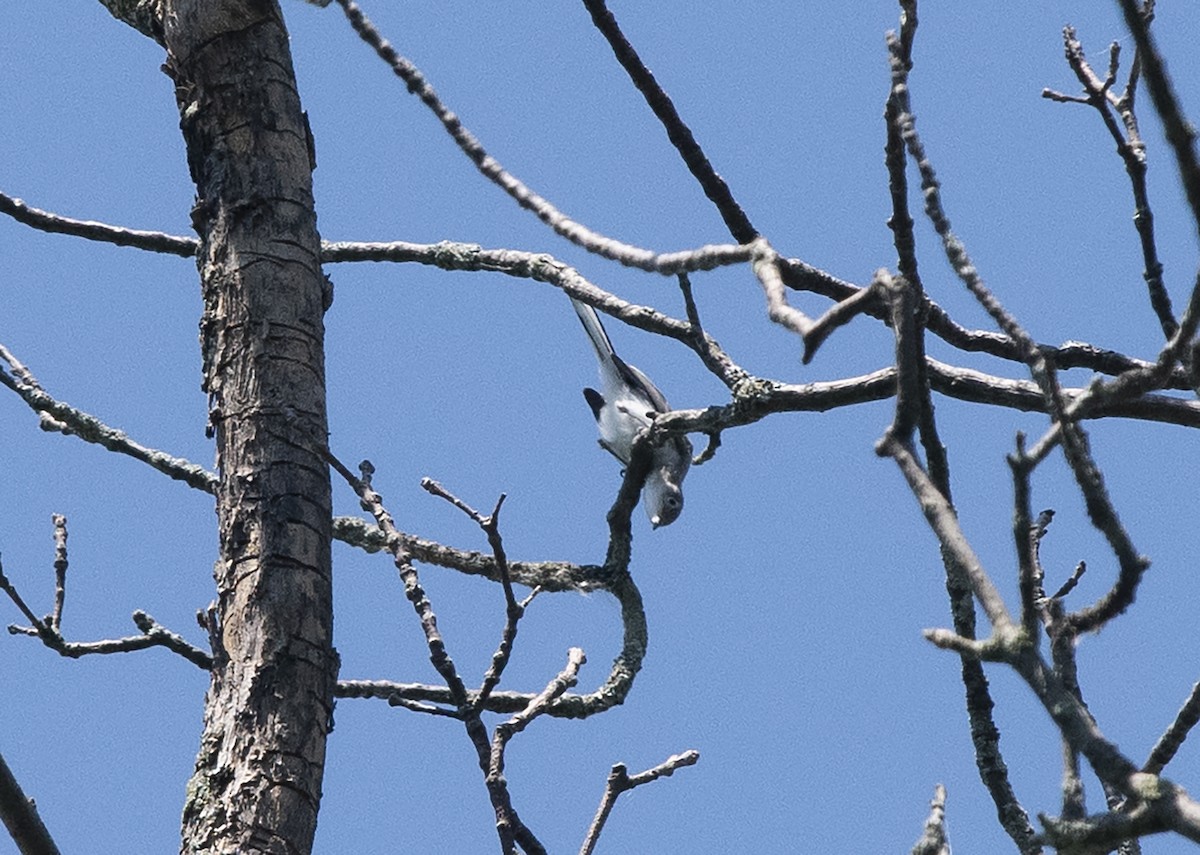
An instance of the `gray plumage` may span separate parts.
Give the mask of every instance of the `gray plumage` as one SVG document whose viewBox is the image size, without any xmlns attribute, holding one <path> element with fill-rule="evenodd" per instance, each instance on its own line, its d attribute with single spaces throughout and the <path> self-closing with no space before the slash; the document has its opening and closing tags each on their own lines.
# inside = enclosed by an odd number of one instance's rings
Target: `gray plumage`
<svg viewBox="0 0 1200 855">
<path fill-rule="evenodd" d="M 625 465 L 629 464 L 634 439 L 640 431 L 648 427 L 658 414 L 669 412 L 670 408 L 663 394 L 643 372 L 625 362 L 617 355 L 597 314 L 592 307 L 570 298 L 598 358 L 601 390 L 584 388 L 584 396 L 595 417 L 600 435 L 600 444 Z M 682 483 L 691 464 L 692 446 L 686 436 L 672 436 L 655 449 L 652 468 L 643 488 L 643 506 L 655 529 L 669 524 L 678 518 L 683 506 Z"/>
</svg>

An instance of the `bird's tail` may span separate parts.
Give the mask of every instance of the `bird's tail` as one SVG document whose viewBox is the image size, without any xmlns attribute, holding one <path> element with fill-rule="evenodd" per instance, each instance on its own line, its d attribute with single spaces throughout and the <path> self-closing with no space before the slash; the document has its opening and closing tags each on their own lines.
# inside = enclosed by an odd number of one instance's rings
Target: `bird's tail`
<svg viewBox="0 0 1200 855">
<path fill-rule="evenodd" d="M 601 362 L 610 362 L 615 354 L 614 348 L 594 308 L 571 297 L 571 301 L 580 320 Z"/>
</svg>

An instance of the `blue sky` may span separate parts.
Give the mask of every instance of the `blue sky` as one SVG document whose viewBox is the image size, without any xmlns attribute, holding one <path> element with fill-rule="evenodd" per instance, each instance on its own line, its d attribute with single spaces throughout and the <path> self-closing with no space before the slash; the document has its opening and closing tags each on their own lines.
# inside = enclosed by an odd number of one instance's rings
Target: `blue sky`
<svg viewBox="0 0 1200 855">
<path fill-rule="evenodd" d="M 690 473 L 682 519 L 659 532 L 635 516 L 634 568 L 651 625 L 648 660 L 625 706 L 584 722 L 540 720 L 511 744 L 507 771 L 517 809 L 552 852 L 576 851 L 614 761 L 639 771 L 692 747 L 701 763 L 622 798 L 602 839 L 601 852 L 905 851 L 919 833 L 935 783 L 947 785 L 950 838 L 960 851 L 1003 851 L 1007 844 L 974 768 L 955 658 L 922 641 L 921 629 L 949 624 L 937 545 L 893 465 L 872 453 L 892 408 L 885 402 L 826 413 L 783 415 L 726 434 L 716 459 Z M 402 529 L 464 548 L 487 548 L 473 524 L 417 487 L 426 474 L 481 508 L 506 491 L 504 534 L 511 557 L 600 562 L 619 468 L 600 448 L 580 388 L 595 383 L 594 359 L 565 296 L 543 283 L 401 265 L 329 265 L 337 296 L 327 319 L 331 446 L 344 460 L 373 460 L 377 485 Z M 1074 24 L 1097 66 L 1111 40 L 1133 51 L 1114 4 L 1075 2 L 922 8 L 912 81 L 913 106 L 954 223 L 989 285 L 1040 342 L 1083 340 L 1149 359 L 1162 338 L 1143 291 L 1128 182 L 1097 115 L 1040 98 L 1042 87 L 1076 90 L 1062 55 L 1061 26 Z M 882 112 L 888 81 L 883 35 L 898 19 L 893 4 L 614 3 L 613 11 L 759 229 L 782 251 L 858 284 L 896 261 L 889 234 Z M 580 4 L 374 3 L 364 9 L 500 162 L 575 219 L 614 237 L 665 252 L 729 238 Z M 162 51 L 91 3 L 0 8 L 0 190 L 65 215 L 187 235 L 193 195 Z M 163 651 L 65 661 L 25 638 L 0 637 L 0 748 L 66 853 L 172 852 L 200 730 L 205 674 Z M 290 1 L 284 7 L 319 158 L 314 178 L 321 236 L 333 240 L 461 241 L 555 254 L 605 289 L 682 317 L 675 282 L 590 257 L 560 239 L 477 174 L 430 114 L 352 33 L 340 12 Z M 211 466 L 197 340 L 200 294 L 193 263 L 34 231 L 0 219 L 0 338 L 54 394 L 153 446 Z M 0 395 L 0 545 L 5 570 L 40 614 L 52 600 L 52 512 L 68 515 L 72 558 L 63 631 L 75 641 L 131 634 L 134 608 L 203 644 L 193 613 L 211 600 L 216 521 L 210 500 L 130 460 L 37 428 L 36 418 L 10 393 Z M 1135 544 L 1155 562 L 1129 615 L 1080 645 L 1083 690 L 1105 733 L 1140 762 L 1197 679 L 1195 538 L 1197 439 L 1182 428 L 1115 421 L 1088 426 L 1098 459 Z M 316 851 L 464 853 L 496 850 L 486 795 L 470 746 L 457 724 L 364 701 L 338 703 Z M 705 326 L 748 371 L 793 383 L 866 373 L 891 360 L 890 331 L 863 318 L 841 331 L 804 367 L 798 340 L 766 319 L 760 289 L 744 267 L 692 278 Z M 1007 453 L 1017 430 L 1040 435 L 1044 417 L 937 399 L 962 525 L 1010 603 L 1016 602 Z M 436 677 L 390 561 L 335 545 L 336 637 L 344 677 L 432 682 Z M 526 616 L 505 687 L 539 690 L 577 645 L 588 653 L 580 688 L 594 688 L 619 650 L 620 614 L 606 595 L 539 597 Z M 1030 813 L 1058 811 L 1058 737 L 1030 692 L 1002 667 L 989 668 L 1012 781 Z M 1116 568 L 1060 460 L 1038 473 L 1033 503 L 1059 512 L 1041 553 L 1056 580 L 1087 559 L 1076 607 L 1106 591 Z M 430 566 L 421 572 L 460 671 L 481 676 L 500 633 L 503 601 L 498 587 Z M 1197 268 L 1196 236 L 1148 101 L 1142 109 L 1161 252 L 1177 307 Z M 725 403 L 725 391 L 682 346 L 608 323 L 619 353 L 651 375 L 677 407 Z M 1163 3 L 1155 26 L 1186 108 L 1200 116 L 1196 9 Z M 919 228 L 925 286 L 965 326 L 991 328 L 940 258 L 930 228 Z M 934 357 L 1014 378 L 1018 367 L 929 343 Z M 1187 744 L 1167 775 L 1196 791 L 1200 759 Z M 1181 842 L 1147 840 L 1146 853 L 1183 852 Z M 347 490 L 334 489 L 338 513 L 359 513 Z M 792 301 L 814 315 L 828 304 L 809 294 Z"/>
</svg>

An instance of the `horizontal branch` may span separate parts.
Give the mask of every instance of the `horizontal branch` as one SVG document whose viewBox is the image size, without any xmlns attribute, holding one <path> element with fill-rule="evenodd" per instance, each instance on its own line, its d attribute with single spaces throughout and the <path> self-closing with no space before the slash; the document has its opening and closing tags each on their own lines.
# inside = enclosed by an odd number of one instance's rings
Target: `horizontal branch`
<svg viewBox="0 0 1200 855">
<path fill-rule="evenodd" d="M 1009 379 L 947 364 L 927 358 L 931 386 L 940 393 L 960 400 L 994 405 L 1030 412 L 1047 412 L 1046 405 L 1039 387 L 1031 381 Z M 1200 427 L 1200 401 L 1162 394 L 1147 394 L 1138 398 L 1101 405 L 1080 414 L 1079 418 L 1090 419 L 1117 417 L 1174 424 L 1186 427 Z M 1087 389 L 1063 387 L 1062 392 L 1068 402 L 1087 394 Z"/>
<path fill-rule="evenodd" d="M 143 634 L 88 642 L 70 642 L 65 640 L 58 631 L 42 621 L 37 621 L 31 626 L 8 625 L 8 632 L 13 635 L 26 635 L 40 639 L 45 646 L 66 658 L 76 659 L 89 655 L 105 655 L 134 652 L 156 647 L 163 647 L 182 657 L 203 670 L 209 670 L 213 664 L 211 656 L 188 642 L 181 636 L 157 624 L 151 616 L 137 610 L 132 617 Z"/>
<path fill-rule="evenodd" d="M 660 417 L 655 424 L 670 433 L 689 432 L 713 433 L 756 422 L 773 413 L 822 411 L 890 398 L 895 394 L 896 371 L 893 366 L 867 374 L 843 379 L 802 384 L 780 384 L 754 378 L 734 389 L 734 399 L 730 404 L 691 410 L 675 410 Z M 927 357 L 926 362 L 930 385 L 936 391 L 950 398 L 1030 412 L 1046 412 L 1046 401 L 1033 381 L 1004 378 L 950 365 Z M 1200 402 L 1161 394 L 1149 394 L 1136 399 L 1094 407 L 1080 417 L 1088 419 L 1117 417 L 1166 423 L 1195 428 L 1200 427 Z M 1063 393 L 1068 402 L 1087 393 L 1085 388 L 1063 388 Z"/>
<path fill-rule="evenodd" d="M 335 692 L 335 697 L 384 700 L 394 706 L 406 706 L 413 702 L 452 705 L 449 688 L 443 686 L 415 683 L 405 683 L 380 680 L 339 680 Z M 610 708 L 615 704 L 606 702 L 596 693 L 582 694 L 566 693 L 546 707 L 545 714 L 560 718 L 585 718 Z M 481 708 L 489 712 L 511 714 L 522 711 L 537 697 L 536 693 L 498 690 L 492 692 L 484 699 Z M 468 690 L 467 697 L 472 704 L 478 701 L 479 693 L 475 690 Z"/>
<path fill-rule="evenodd" d="M 569 266 L 547 254 L 510 250 L 487 250 L 475 244 L 445 241 L 437 243 L 322 241 L 322 263 L 371 262 L 422 263 L 448 270 L 487 271 L 548 282 L 632 325 L 686 342 L 693 329 L 683 321 L 674 321 L 674 327 L 665 323 L 667 316 L 646 317 L 652 310 L 626 303 L 597 287 L 594 298 L 605 302 L 593 302 L 572 289 L 571 282 L 594 287 Z M 200 245 L 196 238 L 126 228 L 93 221 L 73 219 L 27 206 L 23 201 L 0 193 L 0 211 L 35 229 L 192 258 Z M 1010 361 L 1022 361 L 1017 347 L 1005 334 L 962 327 L 934 302 L 926 298 L 922 308 L 928 330 L 955 348 L 968 352 L 981 352 Z M 1037 345 L 1047 362 L 1060 369 L 1083 368 L 1114 376 L 1133 369 L 1151 370 L 1155 364 L 1087 343 L 1070 341 L 1059 346 Z M 864 289 L 796 259 L 777 260 L 784 284 L 794 289 L 810 291 L 840 302 L 855 299 Z M 651 253 L 651 269 L 669 275 L 747 261 L 753 252 L 751 246 L 716 246 L 658 256 Z M 1166 382 L 1168 389 L 1191 390 L 1185 371 L 1174 369 Z M 887 319 L 887 308 L 880 302 L 867 300 L 862 313 L 881 321 Z M 729 384 L 739 369 L 734 368 L 719 374 Z M 615 310 L 616 304 L 633 309 L 622 313 Z"/>
<path fill-rule="evenodd" d="M 895 389 L 895 369 L 890 367 L 856 377 L 805 384 L 783 384 L 751 377 L 729 362 L 733 401 L 699 410 L 676 410 L 659 420 L 664 430 L 716 434 L 728 428 L 754 423 L 774 412 L 823 411 L 891 397 Z M 15 367 L 12 373 L 0 369 L 0 383 L 15 392 L 42 420 L 43 428 L 71 435 L 141 461 L 172 478 L 213 495 L 218 476 L 195 463 L 139 444 L 122 431 L 47 394 L 25 368 L 0 344 L 0 359 Z M 931 387 L 948 397 L 1025 411 L 1044 412 L 1044 400 L 1033 382 L 1003 378 L 927 359 Z M 605 590 L 612 577 L 598 566 L 581 566 L 565 562 L 514 562 L 511 567 L 512 581 L 549 592 Z M 1155 393 L 1090 409 L 1085 418 L 1115 416 L 1200 428 L 1200 402 Z M 693 325 L 620 300 L 596 299 L 596 293 L 605 294 L 582 280 L 562 286 L 631 323 L 685 340 Z M 492 559 L 477 552 L 458 550 L 405 534 L 406 546 L 417 560 L 500 581 Z M 355 517 L 339 517 L 334 520 L 335 538 L 368 551 L 379 551 L 387 547 L 378 529 Z M 543 256 L 538 275 L 557 276 L 564 272 Z M 1083 395 L 1084 389 L 1063 389 L 1068 401 Z"/>
<path fill-rule="evenodd" d="M 553 562 L 533 563 L 509 562 L 508 571 L 513 581 L 540 586 L 544 590 L 609 591 L 620 604 L 623 631 L 622 650 L 613 662 L 607 677 L 601 686 L 587 694 L 564 694 L 550 702 L 545 709 L 546 714 L 562 718 L 585 718 L 623 703 L 645 656 L 648 635 L 641 595 L 629 574 L 612 567 L 579 566 Z M 454 706 L 458 704 L 448 687 L 413 683 L 341 680 L 334 693 L 339 697 L 382 699 L 394 705 L 417 702 Z M 477 553 L 457 551 L 399 533 L 400 545 L 413 559 L 499 580 L 494 558 Z M 492 691 L 480 702 L 480 692 L 467 689 L 467 703 L 492 712 L 513 713 L 522 711 L 536 698 L 537 694 L 508 691 Z M 335 537 L 359 545 L 365 543 L 365 521 L 340 516 L 334 520 Z"/>
<path fill-rule="evenodd" d="M 984 353 L 1007 361 L 1022 362 L 1018 346 L 1005 334 L 993 331 L 968 329 L 955 322 L 943 308 L 925 296 L 920 310 L 928 330 L 954 348 L 967 352 Z M 1069 341 L 1057 346 L 1041 343 L 1037 347 L 1049 364 L 1059 369 L 1082 368 L 1112 376 L 1116 376 L 1131 369 L 1151 369 L 1155 364 L 1084 342 Z M 791 288 L 815 293 L 838 302 L 849 300 L 859 293 L 863 288 L 810 265 L 797 258 L 780 260 L 780 271 L 785 284 Z M 1166 387 L 1181 390 L 1192 390 L 1185 371 L 1176 368 L 1169 376 Z M 888 320 L 888 309 L 881 300 L 862 308 L 863 313 L 877 320 Z"/>
<path fill-rule="evenodd" d="M 17 221 L 44 232 L 66 234 L 91 240 L 184 257 L 194 257 L 199 245 L 198 239 L 151 231 L 134 230 L 94 221 L 73 219 L 28 206 L 23 200 L 0 193 L 0 213 L 7 214 Z"/>
<path fill-rule="evenodd" d="M 612 580 L 602 567 L 595 565 L 579 565 L 563 561 L 528 562 L 510 561 L 508 567 L 512 582 L 532 588 L 539 588 L 545 592 L 592 592 L 609 590 Z M 404 549 L 418 562 L 456 570 L 465 574 L 479 576 L 495 582 L 500 582 L 499 571 L 493 556 L 471 550 L 461 550 L 400 531 L 398 536 Z M 333 519 L 333 535 L 335 539 L 370 553 L 387 549 L 386 537 L 374 525 L 358 517 L 340 516 Z"/>
</svg>

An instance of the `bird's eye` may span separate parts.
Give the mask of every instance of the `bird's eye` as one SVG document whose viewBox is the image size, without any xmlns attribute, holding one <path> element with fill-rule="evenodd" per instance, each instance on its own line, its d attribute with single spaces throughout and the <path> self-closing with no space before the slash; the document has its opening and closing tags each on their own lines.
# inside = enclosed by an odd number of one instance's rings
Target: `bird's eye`
<svg viewBox="0 0 1200 855">
<path fill-rule="evenodd" d="M 666 503 L 668 507 L 674 508 L 678 507 L 680 503 L 678 498 L 675 496 L 668 496 L 666 499 Z"/>
</svg>

